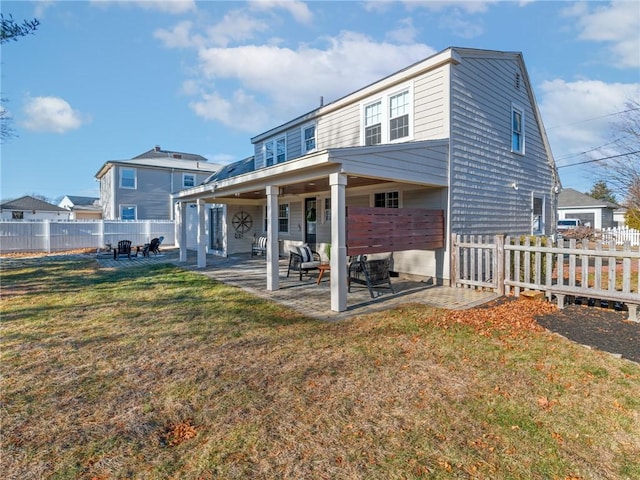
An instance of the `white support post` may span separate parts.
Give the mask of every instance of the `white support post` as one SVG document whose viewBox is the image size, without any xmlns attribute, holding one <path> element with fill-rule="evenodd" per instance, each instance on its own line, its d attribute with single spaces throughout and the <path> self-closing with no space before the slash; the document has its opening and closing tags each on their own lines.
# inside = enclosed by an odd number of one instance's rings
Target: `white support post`
<svg viewBox="0 0 640 480">
<path fill-rule="evenodd" d="M 46 252 L 51 253 L 51 222 L 49 219 L 45 219 L 43 223 L 43 227 L 44 247 Z"/>
<path fill-rule="evenodd" d="M 202 199 L 197 199 L 197 206 L 198 227 L 197 232 L 197 268 L 206 268 L 206 235 L 205 212 L 205 201 Z"/>
<path fill-rule="evenodd" d="M 180 202 L 178 205 L 178 218 L 176 223 L 178 232 L 177 236 L 179 245 L 179 258 L 180 262 L 187 262 L 187 227 L 186 223 L 187 217 L 187 206 L 185 202 Z"/>
<path fill-rule="evenodd" d="M 347 262 L 346 239 L 346 205 L 345 194 L 347 179 L 345 174 L 337 173 L 329 174 L 329 181 L 331 192 L 331 268 L 330 272 L 331 284 L 331 310 L 341 312 L 347 310 Z"/>
<path fill-rule="evenodd" d="M 278 234 L 278 186 L 267 186 L 266 190 L 267 204 L 267 239 L 266 252 L 267 274 L 267 291 L 279 290 L 279 257 Z"/>
</svg>

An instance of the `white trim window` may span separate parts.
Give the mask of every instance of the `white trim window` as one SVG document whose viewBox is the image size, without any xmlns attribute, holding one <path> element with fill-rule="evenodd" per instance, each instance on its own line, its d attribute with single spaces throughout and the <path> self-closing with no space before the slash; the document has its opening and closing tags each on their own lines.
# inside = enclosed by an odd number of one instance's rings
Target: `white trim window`
<svg viewBox="0 0 640 480">
<path fill-rule="evenodd" d="M 383 208 L 400 208 L 400 196 L 398 191 L 392 191 L 390 192 L 380 192 L 374 194 L 374 207 Z"/>
<path fill-rule="evenodd" d="M 328 197 L 324 199 L 324 222 L 326 223 L 331 221 L 331 197 Z"/>
<path fill-rule="evenodd" d="M 278 138 L 275 140 L 276 144 L 276 163 L 281 163 L 286 161 L 286 137 L 282 137 Z"/>
<path fill-rule="evenodd" d="M 184 173 L 183 176 L 183 180 L 182 185 L 183 183 L 183 188 L 187 188 L 194 187 L 196 184 L 196 178 L 195 174 Z"/>
<path fill-rule="evenodd" d="M 545 207 L 544 209 L 545 201 L 544 197 L 537 197 L 532 194 L 532 235 L 538 235 L 543 234 L 545 226 L 544 215 Z"/>
<path fill-rule="evenodd" d="M 273 140 L 265 141 L 263 145 L 264 165 L 267 167 L 271 166 L 277 163 L 281 163 L 286 161 L 286 138 L 284 135 Z"/>
<path fill-rule="evenodd" d="M 302 126 L 302 153 L 303 155 L 316 150 L 316 123 Z"/>
<path fill-rule="evenodd" d="M 523 109 L 515 104 L 512 104 L 511 109 L 511 149 L 512 153 L 525 154 L 525 118 Z"/>
<path fill-rule="evenodd" d="M 382 101 L 378 101 L 364 107 L 364 142 L 365 146 L 376 145 L 382 143 Z"/>
<path fill-rule="evenodd" d="M 413 136 L 413 93 L 410 85 L 406 85 L 401 88 L 388 92 L 383 96 L 361 105 L 361 119 L 362 123 L 361 136 L 361 143 L 366 146 L 410 140 Z"/>
<path fill-rule="evenodd" d="M 131 189 L 137 189 L 137 173 L 135 168 L 128 168 L 122 167 L 119 169 L 120 177 L 120 183 L 119 181 L 120 188 Z"/>
<path fill-rule="evenodd" d="M 289 233 L 289 203 L 278 204 L 278 229 L 279 233 Z"/>
<path fill-rule="evenodd" d="M 120 219 L 123 220 L 136 220 L 137 218 L 137 209 L 136 205 L 120 205 Z"/>
</svg>

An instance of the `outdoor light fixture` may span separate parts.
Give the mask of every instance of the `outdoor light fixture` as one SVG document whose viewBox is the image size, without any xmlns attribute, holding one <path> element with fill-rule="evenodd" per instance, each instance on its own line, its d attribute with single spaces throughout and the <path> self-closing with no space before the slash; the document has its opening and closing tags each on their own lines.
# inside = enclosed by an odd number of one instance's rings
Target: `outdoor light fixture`
<svg viewBox="0 0 640 480">
<path fill-rule="evenodd" d="M 517 191 L 519 188 L 519 187 L 517 182 L 513 182 L 511 185 L 512 188 Z"/>
</svg>

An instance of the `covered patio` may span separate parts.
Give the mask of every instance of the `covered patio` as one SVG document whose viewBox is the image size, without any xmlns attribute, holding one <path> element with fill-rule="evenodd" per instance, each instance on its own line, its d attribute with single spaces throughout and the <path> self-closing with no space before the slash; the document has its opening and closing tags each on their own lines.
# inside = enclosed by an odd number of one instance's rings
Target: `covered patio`
<svg viewBox="0 0 640 480">
<path fill-rule="evenodd" d="M 231 230 L 230 210 L 242 208 L 259 212 L 263 206 L 266 212 L 264 231 L 261 226 L 255 233 L 266 232 L 266 265 L 256 287 L 261 291 L 275 292 L 295 287 L 282 279 L 283 257 L 288 257 L 288 249 L 282 246 L 283 237 L 279 222 L 279 205 L 291 201 L 300 202 L 309 197 L 316 198 L 323 196 L 329 200 L 330 208 L 325 244 L 330 246 L 330 282 L 318 287 L 328 289 L 329 295 L 323 297 L 326 309 L 335 312 L 348 311 L 350 303 L 347 293 L 347 255 L 386 252 L 394 252 L 396 265 L 401 262 L 402 250 L 414 251 L 404 264 L 426 264 L 431 270 L 417 273 L 427 278 L 448 278 L 447 241 L 448 236 L 441 220 L 435 241 L 428 233 L 420 232 L 413 237 L 423 243 L 393 248 L 393 243 L 375 245 L 373 249 L 361 249 L 354 253 L 347 240 L 347 209 L 352 201 L 361 202 L 372 189 L 402 190 L 416 192 L 406 195 L 418 204 L 396 205 L 399 213 L 406 207 L 439 209 L 441 219 L 447 212 L 448 158 L 448 140 L 436 140 L 394 145 L 382 145 L 331 149 L 256 170 L 252 169 L 213 179 L 205 184 L 181 192 L 175 196 L 177 227 L 176 237 L 180 246 L 180 261 L 187 261 L 187 232 L 195 230 L 197 238 L 197 267 L 204 270 L 223 260 L 211 254 L 211 234 L 207 229 L 207 205 L 223 205 L 226 210 L 225 237 L 222 257 L 236 255 L 230 245 L 244 241 Z M 294 221 L 287 233 L 289 241 L 304 241 L 307 230 L 303 222 Z M 188 220 L 187 207 L 188 203 L 195 203 L 197 214 L 195 222 Z M 405 239 L 412 236 L 410 228 L 392 234 Z M 245 278 L 240 282 L 250 282 Z"/>
</svg>

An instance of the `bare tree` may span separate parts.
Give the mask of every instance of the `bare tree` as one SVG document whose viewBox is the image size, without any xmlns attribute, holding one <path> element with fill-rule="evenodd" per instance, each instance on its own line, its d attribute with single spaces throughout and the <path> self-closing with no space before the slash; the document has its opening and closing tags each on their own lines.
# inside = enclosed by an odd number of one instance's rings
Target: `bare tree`
<svg viewBox="0 0 640 480">
<path fill-rule="evenodd" d="M 610 149 L 606 152 L 600 151 L 599 155 L 603 157 L 598 163 L 605 176 L 607 184 L 628 210 L 627 224 L 640 226 L 640 101 L 632 100 L 626 103 L 625 110 L 619 120 L 611 124 L 616 154 L 612 155 Z"/>
<path fill-rule="evenodd" d="M 2 14 L 0 14 L 0 44 L 12 41 L 17 41 L 19 37 L 25 36 L 31 34 L 33 34 L 40 24 L 38 20 L 34 18 L 33 20 L 24 20 L 21 25 L 14 20 L 10 13 L 7 18 Z"/>
<path fill-rule="evenodd" d="M 0 45 L 12 41 L 17 41 L 20 37 L 35 33 L 36 30 L 40 24 L 37 19 L 29 20 L 25 20 L 20 24 L 16 22 L 10 13 L 7 17 L 0 13 Z M 9 111 L 4 107 L 8 100 L 4 98 L 0 98 L 0 143 L 3 143 L 16 135 L 11 125 L 12 119 Z"/>
</svg>

